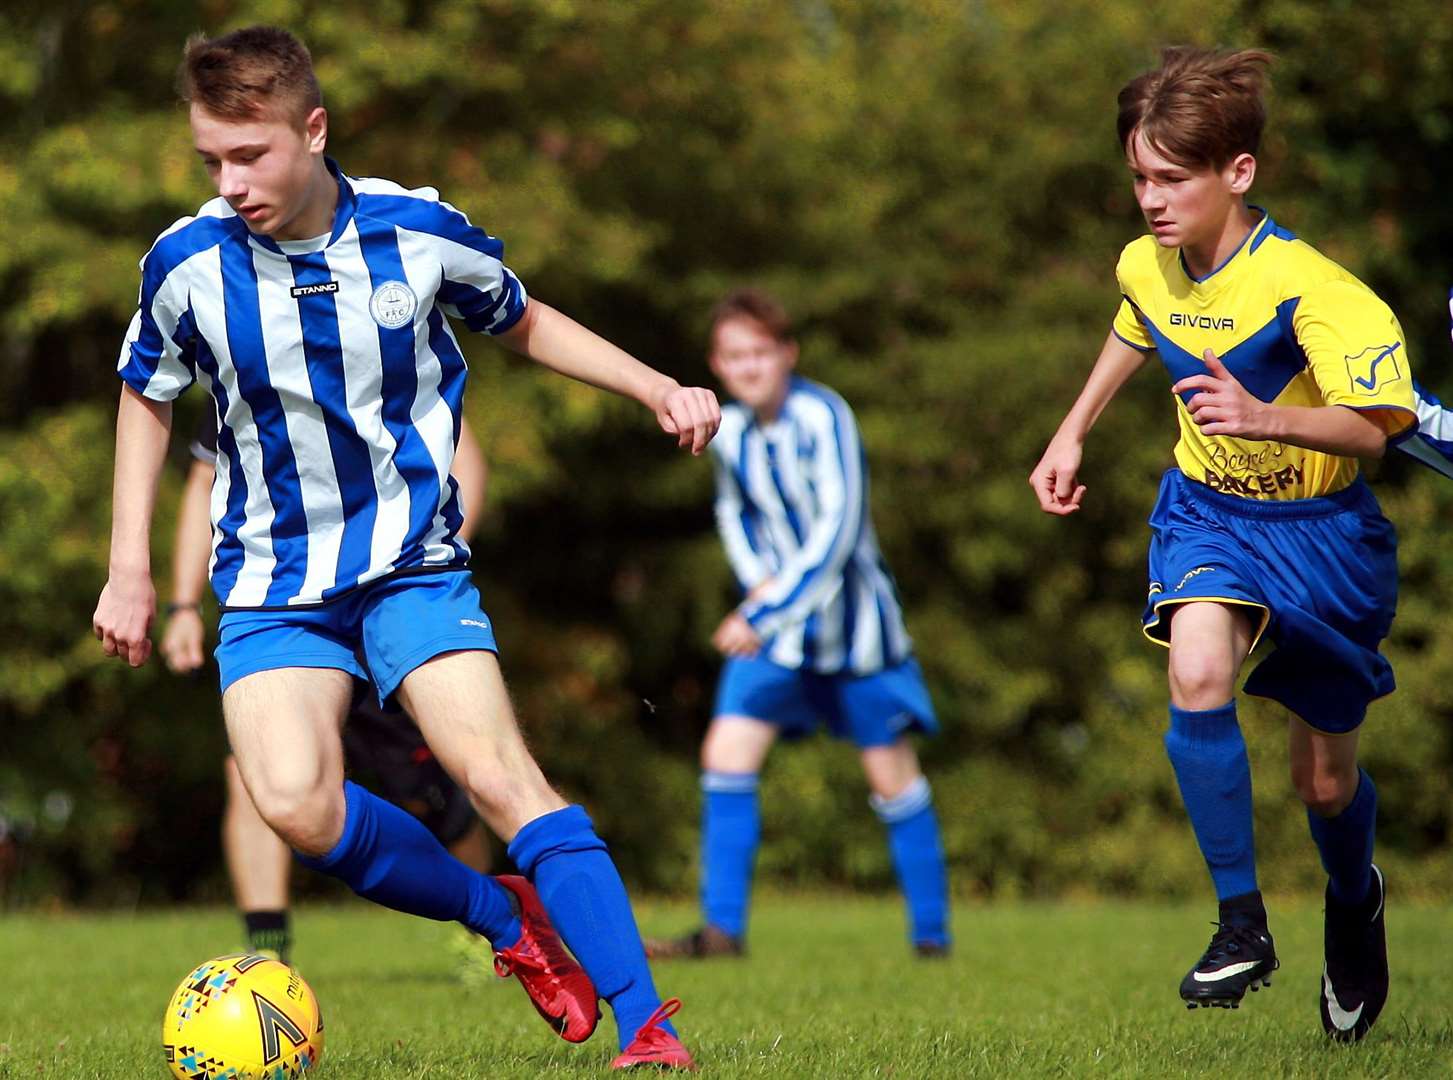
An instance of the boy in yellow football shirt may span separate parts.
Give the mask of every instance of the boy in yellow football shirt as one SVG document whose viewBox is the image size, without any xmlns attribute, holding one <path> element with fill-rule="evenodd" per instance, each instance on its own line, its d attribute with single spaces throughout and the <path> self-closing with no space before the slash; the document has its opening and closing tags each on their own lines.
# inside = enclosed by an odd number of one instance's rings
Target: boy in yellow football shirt
<svg viewBox="0 0 1453 1080">
<path fill-rule="evenodd" d="M 1249 763 L 1233 700 L 1238 672 L 1263 634 L 1277 647 L 1253 668 L 1244 689 L 1288 707 L 1291 774 L 1327 872 L 1325 961 L 1318 999 L 1324 1028 L 1336 1040 L 1360 1039 L 1375 1021 L 1387 996 L 1383 877 L 1371 862 L 1377 791 L 1357 760 L 1358 732 L 1369 703 L 1395 687 L 1390 664 L 1376 651 L 1393 618 L 1397 587 L 1396 536 L 1358 472 L 1358 457 L 1380 457 L 1389 441 L 1413 433 L 1417 424 L 1404 335 L 1390 309 L 1362 283 L 1247 202 L 1265 115 L 1261 97 L 1269 54 L 1176 48 L 1120 92 L 1117 129 L 1150 234 L 1127 245 L 1116 270 L 1124 300 L 1089 379 L 1029 479 L 1044 511 L 1066 516 L 1079 508 L 1086 489 L 1078 480 L 1084 440 L 1104 407 L 1153 352 L 1168 369 L 1180 430 L 1175 467 L 1166 473 L 1153 514 L 1144 633 L 1169 649 L 1170 727 L 1165 740 L 1189 816 L 1218 893 L 1221 914 L 1209 947 L 1180 984 L 1186 1004 L 1235 1007 L 1278 966 L 1255 871 Z"/>
</svg>

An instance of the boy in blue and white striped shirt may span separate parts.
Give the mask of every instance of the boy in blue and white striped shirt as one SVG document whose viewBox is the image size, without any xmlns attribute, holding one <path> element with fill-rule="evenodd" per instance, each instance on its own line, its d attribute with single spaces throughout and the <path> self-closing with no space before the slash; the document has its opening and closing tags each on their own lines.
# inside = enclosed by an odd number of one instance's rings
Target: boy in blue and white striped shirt
<svg viewBox="0 0 1453 1080">
<path fill-rule="evenodd" d="M 188 43 L 181 74 L 195 145 L 220 196 L 164 232 L 143 261 L 140 303 L 122 351 L 111 569 L 93 621 L 105 652 L 138 667 L 148 657 L 155 598 L 149 567 L 149 528 L 175 397 L 199 378 L 215 399 L 219 431 L 211 578 L 224 612 L 217 651 L 229 738 L 245 784 L 264 820 L 314 867 L 340 878 L 366 898 L 409 913 L 460 922 L 492 941 L 500 974 L 515 974 L 551 1027 L 570 1042 L 588 1039 L 599 1015 L 597 993 L 613 1006 L 623 1051 L 613 1065 L 692 1065 L 654 988 L 624 886 L 588 816 L 552 791 L 521 739 L 500 674 L 493 630 L 467 572 L 458 495 L 451 473 L 467 369 L 447 318 L 456 318 L 554 370 L 641 401 L 683 448 L 702 453 L 720 421 L 713 394 L 678 385 L 527 294 L 502 260 L 503 246 L 430 190 L 348 177 L 325 154 L 328 118 L 306 48 L 285 30 L 255 27 Z M 381 700 L 395 694 L 525 876 L 487 878 L 451 858 L 419 821 L 343 778 L 340 730 L 356 677 L 368 677 L 354 653 L 361 652 Z"/>
<path fill-rule="evenodd" d="M 881 555 L 868 511 L 866 462 L 852 411 L 838 393 L 793 374 L 798 352 L 785 312 L 775 299 L 748 288 L 726 296 L 712 314 L 711 368 L 735 401 L 723 410 L 722 426 L 713 445 L 718 530 L 745 598 L 719 625 L 712 642 L 725 657 L 714 716 L 703 746 L 703 928 L 678 941 L 651 943 L 651 955 L 700 956 L 741 953 L 759 828 L 757 776 L 776 737 L 806 735 L 821 725 L 857 745 L 872 794 L 870 802 L 886 826 L 895 866 L 908 903 L 911 941 L 922 956 L 942 955 L 949 945 L 946 868 L 930 791 L 906 733 L 937 731 L 937 721 L 911 647 L 895 586 Z"/>
</svg>

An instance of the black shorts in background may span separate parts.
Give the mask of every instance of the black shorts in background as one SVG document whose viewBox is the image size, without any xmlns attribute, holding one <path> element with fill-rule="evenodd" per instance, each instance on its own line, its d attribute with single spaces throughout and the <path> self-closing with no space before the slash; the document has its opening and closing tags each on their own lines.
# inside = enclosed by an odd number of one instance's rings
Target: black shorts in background
<svg viewBox="0 0 1453 1080">
<path fill-rule="evenodd" d="M 446 848 L 461 839 L 476 821 L 476 814 L 467 796 L 444 770 L 427 745 L 419 729 L 405 713 L 380 707 L 372 685 L 359 683 L 343 734 L 346 768 L 350 778 L 413 814 Z"/>
</svg>

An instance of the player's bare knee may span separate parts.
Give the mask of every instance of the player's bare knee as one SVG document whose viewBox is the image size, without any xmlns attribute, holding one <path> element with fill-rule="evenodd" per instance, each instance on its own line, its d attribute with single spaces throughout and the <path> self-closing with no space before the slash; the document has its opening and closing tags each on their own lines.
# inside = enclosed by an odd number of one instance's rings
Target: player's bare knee
<svg viewBox="0 0 1453 1080">
<path fill-rule="evenodd" d="M 1180 707 L 1197 710 L 1219 708 L 1234 696 L 1235 671 L 1229 657 L 1204 650 L 1181 649 L 1171 651 L 1168 673 L 1173 699 Z"/>
<path fill-rule="evenodd" d="M 904 738 L 890 745 L 863 749 L 861 753 L 861 760 L 871 793 L 881 800 L 892 800 L 904 794 L 923 778 L 916 753 L 911 744 Z"/>
<path fill-rule="evenodd" d="M 739 762 L 742 756 L 740 752 L 735 752 L 729 741 L 721 738 L 713 738 L 709 732 L 701 747 L 700 762 L 703 771 L 729 772 L 738 770 Z"/>
<path fill-rule="evenodd" d="M 869 787 L 872 794 L 881 800 L 892 800 L 905 793 L 917 780 L 919 776 L 915 776 L 904 782 L 886 782 L 880 779 L 869 777 Z"/>
<path fill-rule="evenodd" d="M 1293 763 L 1292 772 L 1292 781 L 1299 798 L 1311 812 L 1321 817 L 1334 817 L 1346 808 L 1356 794 L 1358 777 L 1355 772 L 1349 777 L 1334 772 L 1320 771 L 1312 766 Z"/>
<path fill-rule="evenodd" d="M 736 716 L 725 716 L 714 719 L 703 742 L 700 757 L 702 769 L 709 772 L 748 773 L 758 772 L 776 737 L 775 728 L 763 721 L 752 718 Z"/>
<path fill-rule="evenodd" d="M 296 784 L 280 783 L 261 785 L 254 793 L 254 802 L 260 815 L 275 832 L 294 849 L 310 855 L 320 855 L 331 849 L 341 834 L 346 809 L 342 786 L 335 787 L 319 782 L 311 784 Z"/>
</svg>

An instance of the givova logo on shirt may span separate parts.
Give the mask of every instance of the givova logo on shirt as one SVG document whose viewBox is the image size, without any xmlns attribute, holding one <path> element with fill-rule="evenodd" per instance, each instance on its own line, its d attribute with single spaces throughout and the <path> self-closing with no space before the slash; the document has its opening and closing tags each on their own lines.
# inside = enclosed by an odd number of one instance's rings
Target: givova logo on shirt
<svg viewBox="0 0 1453 1080">
<path fill-rule="evenodd" d="M 418 306 L 417 296 L 406 282 L 391 280 L 381 284 L 373 291 L 369 304 L 370 314 L 379 325 L 391 329 L 403 327 L 412 323 Z"/>
<path fill-rule="evenodd" d="M 1402 342 L 1370 347 L 1356 354 L 1345 357 L 1352 393 L 1363 396 L 1371 396 L 1379 392 L 1385 385 L 1398 381 L 1403 377 L 1396 353 L 1401 348 Z"/>
<path fill-rule="evenodd" d="M 1200 329 L 1217 330 L 1235 330 L 1235 318 L 1224 316 L 1216 316 L 1201 314 L 1187 314 L 1173 311 L 1169 316 L 1169 325 L 1174 326 L 1182 326 Z"/>
</svg>

